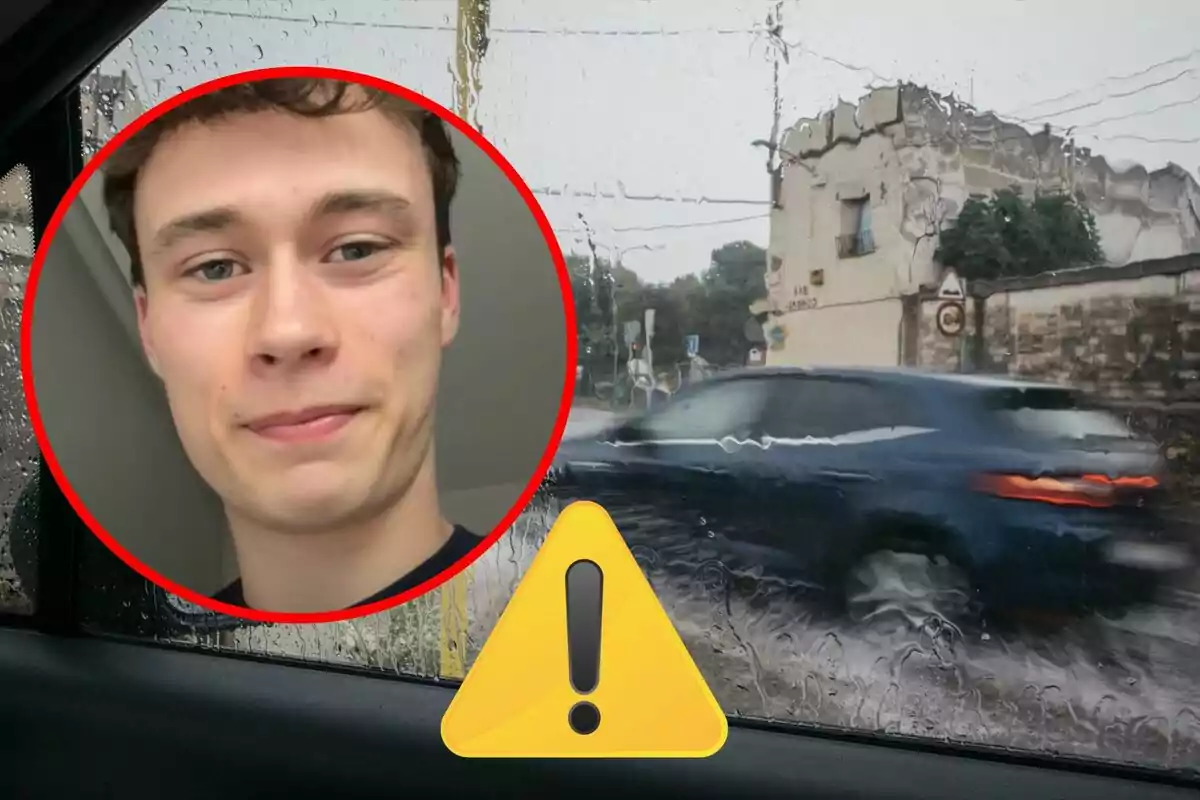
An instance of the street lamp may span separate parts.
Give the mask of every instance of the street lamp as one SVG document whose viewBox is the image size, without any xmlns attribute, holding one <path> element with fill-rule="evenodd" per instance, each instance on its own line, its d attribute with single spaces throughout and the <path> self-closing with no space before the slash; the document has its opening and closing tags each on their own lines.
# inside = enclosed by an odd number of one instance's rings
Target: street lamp
<svg viewBox="0 0 1200 800">
<path fill-rule="evenodd" d="M 654 251 L 664 249 L 665 245 L 661 244 L 641 244 L 624 247 L 613 245 L 597 244 L 594 239 L 594 233 L 581 211 L 578 216 L 586 231 L 586 239 L 595 261 L 597 257 L 596 250 L 601 248 L 610 252 L 612 268 L 611 272 L 610 299 L 613 335 L 613 382 L 614 392 L 618 382 L 620 341 L 617 293 L 616 270 L 621 266 L 622 258 L 625 253 L 640 250 Z"/>
<path fill-rule="evenodd" d="M 622 264 L 622 258 L 625 253 L 640 250 L 652 251 L 664 249 L 665 245 L 659 244 L 652 245 L 646 244 L 641 244 L 625 247 L 600 245 L 610 252 L 612 259 L 612 283 L 610 295 L 611 299 L 613 336 L 613 377 L 614 389 L 617 383 L 619 372 L 619 350 L 620 344 L 618 303 L 616 290 L 620 288 L 616 282 L 616 271 Z"/>
</svg>

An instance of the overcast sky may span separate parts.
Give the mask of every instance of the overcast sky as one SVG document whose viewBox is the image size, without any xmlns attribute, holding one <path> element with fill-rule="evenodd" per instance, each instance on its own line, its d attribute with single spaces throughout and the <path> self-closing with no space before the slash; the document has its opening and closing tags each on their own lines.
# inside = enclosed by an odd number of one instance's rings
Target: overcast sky
<svg viewBox="0 0 1200 800">
<path fill-rule="evenodd" d="M 702 2 L 695 0 L 492 0 L 492 40 L 484 63 L 478 113 L 485 133 L 534 189 L 566 194 L 538 194 L 565 250 L 583 250 L 578 214 L 583 213 L 602 244 L 631 249 L 622 260 L 648 280 L 666 280 L 707 267 L 711 249 L 734 239 L 768 240 L 766 155 L 750 142 L 768 137 L 772 120 L 772 59 L 778 56 L 762 29 L 776 1 Z M 784 127 L 892 81 L 909 79 L 1039 127 L 1042 122 L 1075 127 L 1076 141 L 1111 159 L 1138 161 L 1153 169 L 1172 160 L 1196 174 L 1200 161 L 1200 1 L 1145 0 L 1100 6 L 1093 0 L 857 0 L 791 0 L 782 6 L 788 61 L 781 64 Z M 317 64 L 378 74 L 453 107 L 454 0 L 186 0 L 171 0 L 110 56 L 102 71 L 128 70 L 151 104 L 192 85 L 230 72 L 267 66 Z M 625 199 L 595 199 L 571 194 L 625 194 Z"/>
</svg>

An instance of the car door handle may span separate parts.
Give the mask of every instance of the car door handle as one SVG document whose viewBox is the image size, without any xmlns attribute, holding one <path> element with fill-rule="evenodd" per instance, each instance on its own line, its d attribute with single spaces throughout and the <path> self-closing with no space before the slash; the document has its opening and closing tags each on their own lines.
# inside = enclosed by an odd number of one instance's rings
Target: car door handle
<svg viewBox="0 0 1200 800">
<path fill-rule="evenodd" d="M 863 472 L 826 469 L 817 471 L 819 477 L 830 479 L 841 482 L 872 482 L 878 480 L 875 476 L 869 473 Z"/>
</svg>

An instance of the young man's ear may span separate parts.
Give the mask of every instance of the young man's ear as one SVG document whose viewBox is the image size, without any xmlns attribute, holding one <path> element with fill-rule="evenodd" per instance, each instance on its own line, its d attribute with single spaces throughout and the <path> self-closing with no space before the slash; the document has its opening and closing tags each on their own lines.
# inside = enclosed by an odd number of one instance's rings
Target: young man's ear
<svg viewBox="0 0 1200 800">
<path fill-rule="evenodd" d="M 152 337 L 147 324 L 147 294 L 144 286 L 136 286 L 133 291 L 133 296 L 135 304 L 138 329 L 140 341 L 147 360 L 153 372 L 161 378 L 157 357 Z"/>
<path fill-rule="evenodd" d="M 460 312 L 460 295 L 459 270 L 455 248 L 451 245 L 447 245 L 444 250 L 440 266 L 441 276 L 441 316 L 442 342 L 443 346 L 448 346 L 455 338 L 458 332 Z"/>
</svg>

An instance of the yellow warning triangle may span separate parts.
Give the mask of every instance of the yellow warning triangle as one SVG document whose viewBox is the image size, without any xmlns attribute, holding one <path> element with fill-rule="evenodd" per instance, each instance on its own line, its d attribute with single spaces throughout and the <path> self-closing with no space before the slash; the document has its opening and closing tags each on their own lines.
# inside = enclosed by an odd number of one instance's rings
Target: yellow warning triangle
<svg viewBox="0 0 1200 800">
<path fill-rule="evenodd" d="M 719 751 L 727 738 L 727 719 L 609 515 L 595 503 L 577 502 L 567 507 L 559 516 L 444 715 L 441 723 L 442 740 L 453 753 L 466 757 L 706 757 Z M 580 694 L 572 683 L 572 655 L 568 642 L 567 573 L 581 560 L 599 567 L 599 668 L 592 691 Z M 593 730 L 579 734 L 572 724 L 590 716 Z M 577 615 L 580 594 L 572 593 L 573 620 L 584 618 Z M 572 638 L 578 644 L 577 634 L 588 626 L 573 623 Z"/>
</svg>

